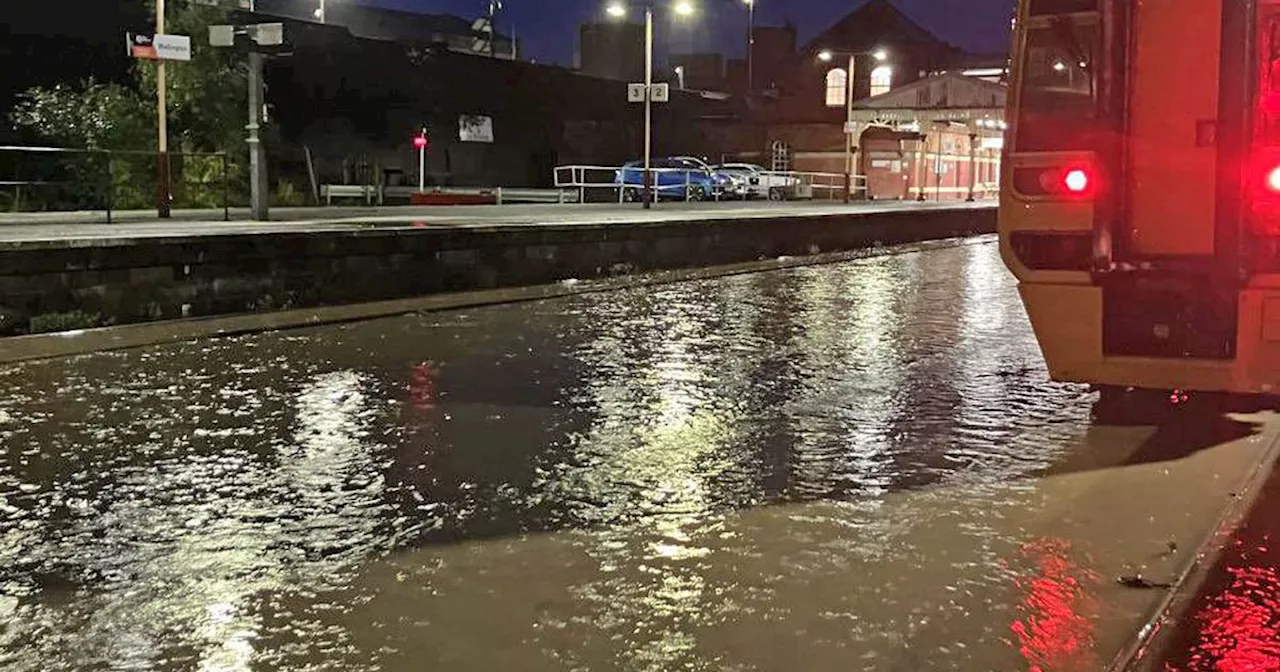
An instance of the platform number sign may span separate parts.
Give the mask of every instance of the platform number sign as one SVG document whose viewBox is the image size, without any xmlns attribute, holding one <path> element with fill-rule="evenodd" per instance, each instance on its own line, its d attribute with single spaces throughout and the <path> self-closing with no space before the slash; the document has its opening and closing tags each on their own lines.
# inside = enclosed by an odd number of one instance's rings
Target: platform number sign
<svg viewBox="0 0 1280 672">
<path fill-rule="evenodd" d="M 646 101 L 646 89 L 648 88 L 651 102 L 662 103 L 669 102 L 670 98 L 670 85 L 667 83 L 655 83 L 650 87 L 646 87 L 645 83 L 630 83 L 628 86 L 628 102 L 635 103 L 641 103 Z"/>
</svg>

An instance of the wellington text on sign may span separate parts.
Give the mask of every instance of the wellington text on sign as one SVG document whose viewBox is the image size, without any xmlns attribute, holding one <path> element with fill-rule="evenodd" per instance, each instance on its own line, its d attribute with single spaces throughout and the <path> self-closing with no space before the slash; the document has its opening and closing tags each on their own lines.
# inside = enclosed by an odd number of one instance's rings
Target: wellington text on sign
<svg viewBox="0 0 1280 672">
<path fill-rule="evenodd" d="M 168 60 L 187 61 L 191 60 L 191 42 L 189 36 L 175 35 L 158 35 L 134 33 L 127 33 L 128 54 L 134 58 L 153 60 Z"/>
</svg>

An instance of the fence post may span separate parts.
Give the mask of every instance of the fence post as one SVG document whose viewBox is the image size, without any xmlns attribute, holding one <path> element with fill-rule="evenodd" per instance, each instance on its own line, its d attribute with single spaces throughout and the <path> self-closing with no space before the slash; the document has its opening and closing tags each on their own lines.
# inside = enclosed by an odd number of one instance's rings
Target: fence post
<svg viewBox="0 0 1280 672">
<path fill-rule="evenodd" d="M 230 221 L 229 212 L 229 182 L 228 159 L 226 152 L 222 152 L 221 157 L 223 177 L 223 197 L 224 221 Z"/>
<path fill-rule="evenodd" d="M 107 165 L 106 207 L 106 215 L 107 223 L 112 225 L 113 194 L 114 176 L 110 152 L 105 153 Z"/>
</svg>

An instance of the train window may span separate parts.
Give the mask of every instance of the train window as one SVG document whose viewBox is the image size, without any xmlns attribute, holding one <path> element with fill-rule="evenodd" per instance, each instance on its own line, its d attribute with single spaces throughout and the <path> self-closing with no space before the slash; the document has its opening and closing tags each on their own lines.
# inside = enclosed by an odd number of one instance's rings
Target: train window
<svg viewBox="0 0 1280 672">
<path fill-rule="evenodd" d="M 1024 59 L 1016 147 L 1018 151 L 1057 151 L 1090 149 L 1089 140 L 1097 117 L 1096 72 L 1094 64 L 1099 36 L 1097 20 L 1056 17 L 1042 26 L 1028 30 Z"/>
<path fill-rule="evenodd" d="M 1274 10 L 1261 16 L 1260 20 L 1263 36 L 1259 41 L 1261 86 L 1259 92 L 1258 108 L 1259 120 L 1255 126 L 1257 137 L 1261 144 L 1272 146 L 1280 145 L 1280 12 Z"/>
</svg>

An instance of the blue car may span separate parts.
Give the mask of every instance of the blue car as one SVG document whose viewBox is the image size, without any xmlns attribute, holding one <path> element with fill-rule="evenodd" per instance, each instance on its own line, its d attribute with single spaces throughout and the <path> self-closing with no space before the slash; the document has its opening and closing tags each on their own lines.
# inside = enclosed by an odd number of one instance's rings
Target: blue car
<svg viewBox="0 0 1280 672">
<path fill-rule="evenodd" d="M 724 190 L 725 176 L 719 176 L 703 162 L 693 157 L 674 157 L 652 160 L 651 165 L 651 178 L 658 199 L 691 200 L 703 200 L 719 197 Z M 644 183 L 644 169 L 642 161 L 630 161 L 616 173 L 615 182 L 622 190 L 623 199 L 632 202 L 640 200 Z"/>
</svg>

